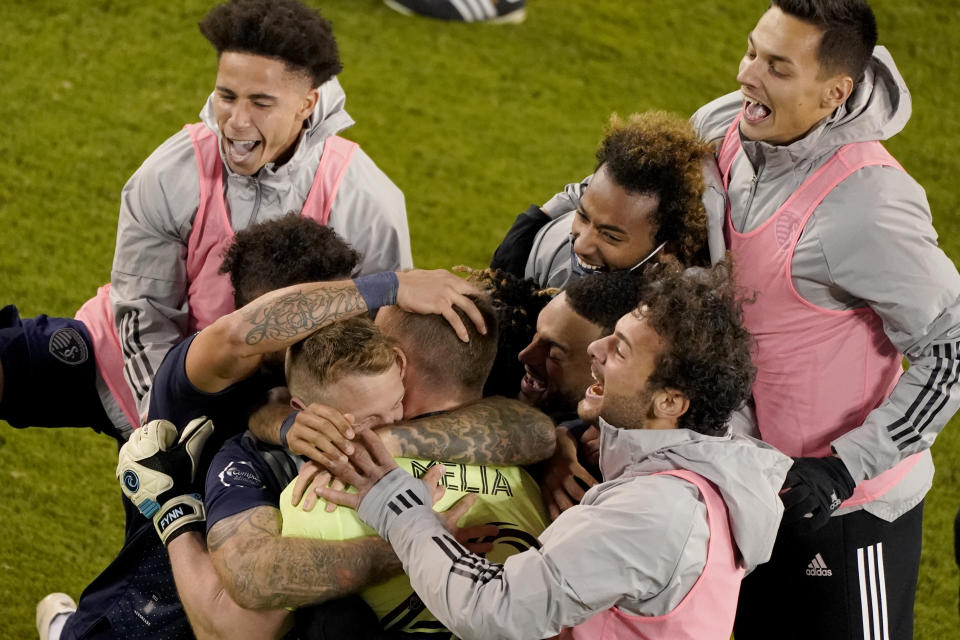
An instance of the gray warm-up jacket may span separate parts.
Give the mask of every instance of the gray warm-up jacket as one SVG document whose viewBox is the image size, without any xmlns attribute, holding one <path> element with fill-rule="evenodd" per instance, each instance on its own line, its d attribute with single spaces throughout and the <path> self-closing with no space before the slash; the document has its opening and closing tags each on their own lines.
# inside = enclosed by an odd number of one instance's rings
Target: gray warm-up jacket
<svg viewBox="0 0 960 640">
<path fill-rule="evenodd" d="M 657 430 L 621 430 L 601 421 L 601 470 L 605 481 L 589 490 L 579 505 L 563 512 L 540 536 L 542 547 L 513 555 L 502 565 L 491 563 L 457 545 L 431 510 L 426 485 L 398 468 L 388 474 L 363 498 L 358 514 L 393 545 L 417 593 L 431 612 L 461 638 L 515 638 L 524 640 L 549 637 L 615 605 L 629 614 L 656 616 L 672 611 L 696 582 L 705 564 L 709 531 L 704 504 L 695 485 L 676 477 L 649 474 L 682 468 L 699 474 L 716 485 L 728 509 L 732 534 L 747 572 L 770 557 L 783 509 L 777 495 L 792 461 L 765 443 L 740 435 L 710 437 L 685 429 Z"/>
<path fill-rule="evenodd" d="M 869 413 L 864 423 L 831 443 L 856 481 L 874 477 L 911 454 L 927 450 L 960 403 L 957 380 L 960 361 L 960 277 L 952 261 L 939 249 L 929 206 L 923 188 L 905 172 L 885 165 L 861 168 L 831 191 L 812 214 L 798 242 L 791 266 L 794 287 L 804 299 L 826 309 L 846 310 L 867 305 L 882 319 L 885 334 L 911 364 L 886 401 Z M 738 154 L 731 171 L 729 193 L 732 224 L 740 232 L 749 232 L 765 222 L 803 182 L 845 143 L 888 139 L 903 129 L 911 114 L 911 96 L 887 49 L 878 46 L 864 77 L 845 104 L 800 140 L 782 147 L 742 139 L 744 153 Z M 891 521 L 921 501 L 932 482 L 933 466 L 928 454 L 899 485 L 862 508 L 886 520 Z M 719 144 L 743 104 L 739 90 L 705 105 L 691 118 L 696 130 L 706 140 Z M 905 428 L 912 430 L 906 437 L 891 438 Z"/>
<path fill-rule="evenodd" d="M 199 182 L 195 153 L 188 132 L 183 129 L 164 142 L 144 162 L 123 188 L 112 274 L 111 302 L 124 354 L 126 377 L 143 411 L 153 375 L 168 349 L 186 333 L 188 312 L 186 262 L 187 245 L 199 201 Z M 354 124 L 344 108 L 345 95 L 335 77 L 320 87 L 320 97 L 290 160 L 278 168 L 270 162 L 254 177 L 235 174 L 223 162 L 225 199 L 234 231 L 301 209 L 311 188 L 326 138 Z M 403 194 L 361 149 L 355 150 L 330 212 L 329 226 L 362 255 L 359 274 L 397 270 L 413 267 Z M 219 135 L 210 95 L 200 115 L 204 124 Z"/>
</svg>

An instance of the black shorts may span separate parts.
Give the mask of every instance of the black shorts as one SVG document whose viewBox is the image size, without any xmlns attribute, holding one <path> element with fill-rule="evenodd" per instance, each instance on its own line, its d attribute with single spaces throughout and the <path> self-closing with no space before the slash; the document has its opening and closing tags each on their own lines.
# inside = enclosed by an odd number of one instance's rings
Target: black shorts
<svg viewBox="0 0 960 640">
<path fill-rule="evenodd" d="M 736 640 L 769 639 L 846 639 L 907 640 L 913 638 L 913 612 L 921 549 L 923 506 L 922 502 L 891 523 L 862 510 L 831 518 L 827 525 L 809 535 L 799 535 L 786 528 L 779 532 L 770 562 L 761 565 L 743 580 L 734 631 Z"/>
<path fill-rule="evenodd" d="M 117 431 L 105 411 L 97 389 L 97 369 L 91 340 L 85 325 L 76 319 L 39 316 L 22 320 L 15 306 L 9 305 L 0 309 L 0 363 L 3 373 L 3 388 L 0 400 L 0 418 L 18 429 L 30 426 L 47 427 L 88 427 L 114 435 Z"/>
</svg>

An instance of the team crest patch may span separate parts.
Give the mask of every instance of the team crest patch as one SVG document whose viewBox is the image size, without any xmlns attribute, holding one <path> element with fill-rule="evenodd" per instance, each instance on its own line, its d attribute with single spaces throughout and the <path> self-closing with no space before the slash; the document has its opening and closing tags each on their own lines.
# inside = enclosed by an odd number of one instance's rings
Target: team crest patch
<svg viewBox="0 0 960 640">
<path fill-rule="evenodd" d="M 219 478 L 224 487 L 238 486 L 254 488 L 264 488 L 264 484 L 259 475 L 249 462 L 243 461 L 230 461 L 226 467 L 220 472 Z"/>
<path fill-rule="evenodd" d="M 775 231 L 777 243 L 782 248 L 786 246 L 793 238 L 796 231 L 800 224 L 800 216 L 792 211 L 788 210 L 781 213 L 776 222 Z"/>
<path fill-rule="evenodd" d="M 76 365 L 86 362 L 89 354 L 87 346 L 80 334 L 76 329 L 69 327 L 58 329 L 58 330 L 51 335 L 49 342 L 49 352 L 56 358 L 65 364 Z"/>
</svg>

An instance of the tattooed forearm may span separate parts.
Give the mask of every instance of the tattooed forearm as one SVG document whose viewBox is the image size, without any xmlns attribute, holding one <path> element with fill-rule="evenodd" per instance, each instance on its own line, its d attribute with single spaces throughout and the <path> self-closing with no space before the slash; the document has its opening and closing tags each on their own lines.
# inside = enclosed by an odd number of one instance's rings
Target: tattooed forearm
<svg viewBox="0 0 960 640">
<path fill-rule="evenodd" d="M 398 455 L 446 460 L 452 462 L 501 465 L 534 463 L 551 456 L 555 445 L 555 434 L 553 422 L 540 411 L 517 401 L 499 397 L 490 397 L 446 413 L 383 428 L 380 432 L 388 446 Z"/>
<path fill-rule="evenodd" d="M 215 567 L 226 589 L 238 604 L 249 609 L 268 609 L 303 606 L 349 595 L 366 586 L 380 582 L 401 572 L 403 568 L 388 543 L 376 536 L 340 542 L 280 537 L 281 519 L 279 510 L 273 507 L 260 506 L 220 521 L 213 526 L 208 535 L 208 544 Z"/>
<path fill-rule="evenodd" d="M 308 292 L 300 291 L 289 293 L 255 306 L 243 319 L 251 326 L 246 335 L 246 344 L 253 346 L 267 339 L 285 342 L 304 337 L 319 328 L 343 318 L 359 314 L 367 310 L 364 300 L 354 286 L 336 286 L 317 289 Z"/>
</svg>

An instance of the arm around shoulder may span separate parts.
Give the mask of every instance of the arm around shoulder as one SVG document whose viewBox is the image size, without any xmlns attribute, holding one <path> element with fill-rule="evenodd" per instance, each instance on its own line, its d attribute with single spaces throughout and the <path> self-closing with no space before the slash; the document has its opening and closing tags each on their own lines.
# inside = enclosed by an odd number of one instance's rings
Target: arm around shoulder
<svg viewBox="0 0 960 640">
<path fill-rule="evenodd" d="M 537 409 L 516 400 L 494 396 L 466 404 L 446 413 L 379 428 L 378 433 L 392 455 L 440 459 L 453 462 L 500 465 L 516 465 L 531 464 L 550 457 L 553 453 L 556 441 L 554 425 L 548 416 Z"/>
</svg>

